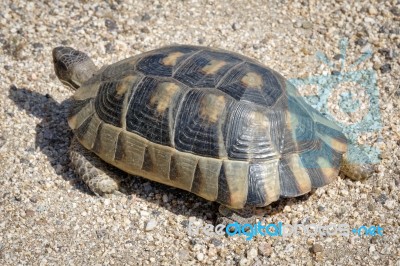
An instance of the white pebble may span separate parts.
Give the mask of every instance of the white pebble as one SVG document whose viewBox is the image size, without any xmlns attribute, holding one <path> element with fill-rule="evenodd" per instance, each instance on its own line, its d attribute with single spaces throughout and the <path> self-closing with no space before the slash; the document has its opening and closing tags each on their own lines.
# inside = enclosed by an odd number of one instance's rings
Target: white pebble
<svg viewBox="0 0 400 266">
<path fill-rule="evenodd" d="M 197 260 L 202 261 L 204 260 L 204 254 L 202 253 L 198 253 L 196 256 Z"/>
<path fill-rule="evenodd" d="M 156 228 L 157 224 L 156 220 L 152 219 L 150 220 L 149 220 L 146 226 L 145 230 L 146 232 L 151 231 Z"/>
</svg>

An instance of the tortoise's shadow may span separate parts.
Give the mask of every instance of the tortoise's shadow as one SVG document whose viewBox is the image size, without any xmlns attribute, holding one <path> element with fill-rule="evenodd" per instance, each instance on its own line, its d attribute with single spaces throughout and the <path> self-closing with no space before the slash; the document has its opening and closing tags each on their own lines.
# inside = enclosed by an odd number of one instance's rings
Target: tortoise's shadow
<svg viewBox="0 0 400 266">
<path fill-rule="evenodd" d="M 40 123 L 36 125 L 36 133 L 35 146 L 46 155 L 55 172 L 72 185 L 74 189 L 78 189 L 82 192 L 95 196 L 78 177 L 74 173 L 70 165 L 68 150 L 72 136 L 72 133 L 67 123 L 67 116 L 71 102 L 69 99 L 59 103 L 48 94 L 44 95 L 24 88 L 18 88 L 12 84 L 9 90 L 9 98 L 20 108 L 25 110 L 32 115 L 41 119 Z M 187 217 L 192 216 L 213 222 L 216 220 L 218 211 L 218 204 L 207 201 L 195 195 L 185 191 L 147 180 L 141 177 L 129 175 L 115 168 L 113 168 L 122 178 L 122 183 L 123 193 L 128 195 L 128 197 L 138 197 L 150 202 L 152 202 L 176 214 L 179 214 Z M 267 211 L 267 215 L 272 215 L 282 210 L 287 205 L 289 200 L 295 200 L 293 199 L 282 199 L 268 206 Z M 165 197 L 154 197 L 152 194 L 168 195 Z M 307 199 L 308 195 L 296 199 L 297 200 L 303 200 Z M 158 215 L 159 212 L 153 210 L 153 215 Z"/>
</svg>

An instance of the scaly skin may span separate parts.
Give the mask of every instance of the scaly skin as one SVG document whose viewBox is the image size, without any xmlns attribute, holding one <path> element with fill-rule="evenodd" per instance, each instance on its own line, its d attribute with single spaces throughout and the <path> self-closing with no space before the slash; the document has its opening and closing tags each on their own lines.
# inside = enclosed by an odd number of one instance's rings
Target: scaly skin
<svg viewBox="0 0 400 266">
<path fill-rule="evenodd" d="M 112 194 L 118 191 L 119 187 L 118 177 L 111 169 L 107 169 L 107 164 L 105 163 L 93 153 L 85 149 L 78 141 L 75 136 L 71 142 L 70 151 L 70 157 L 71 163 L 74 169 L 78 176 L 84 181 L 91 191 L 98 195 Z"/>
</svg>

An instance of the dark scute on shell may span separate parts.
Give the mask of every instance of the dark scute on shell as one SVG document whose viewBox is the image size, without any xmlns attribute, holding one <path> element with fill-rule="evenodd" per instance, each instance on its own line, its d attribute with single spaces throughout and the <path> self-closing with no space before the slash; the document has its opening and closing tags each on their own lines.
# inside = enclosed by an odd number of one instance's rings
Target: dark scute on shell
<svg viewBox="0 0 400 266">
<path fill-rule="evenodd" d="M 119 95 L 116 89 L 119 83 L 118 81 L 114 81 L 110 82 L 105 82 L 100 85 L 99 91 L 97 96 L 95 100 L 95 109 L 100 119 L 106 123 L 113 125 L 117 127 L 121 127 L 122 123 L 121 119 L 124 99 L 124 95 Z"/>
<path fill-rule="evenodd" d="M 167 48 L 163 50 L 149 55 L 143 58 L 138 62 L 137 66 L 137 70 L 141 72 L 146 75 L 151 75 L 163 77 L 171 77 L 176 68 L 179 66 L 179 63 L 189 57 L 193 51 L 197 51 L 198 49 L 191 47 L 185 47 L 175 47 Z M 167 65 L 162 62 L 167 56 L 172 53 L 182 53 L 183 55 L 178 58 L 176 64 L 172 65 Z"/>
</svg>

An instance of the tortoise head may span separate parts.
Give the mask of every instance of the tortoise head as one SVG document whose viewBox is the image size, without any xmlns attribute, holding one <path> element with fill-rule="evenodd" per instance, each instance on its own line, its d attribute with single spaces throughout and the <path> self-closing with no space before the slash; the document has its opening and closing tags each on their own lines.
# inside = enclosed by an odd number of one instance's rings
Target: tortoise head
<svg viewBox="0 0 400 266">
<path fill-rule="evenodd" d="M 53 60 L 55 72 L 60 81 L 64 84 L 75 90 L 79 88 L 81 84 L 93 76 L 93 75 L 98 69 L 88 55 L 84 53 L 74 49 L 70 47 L 65 47 L 61 46 L 53 49 Z"/>
</svg>

